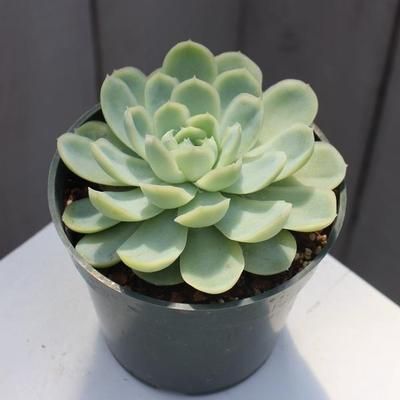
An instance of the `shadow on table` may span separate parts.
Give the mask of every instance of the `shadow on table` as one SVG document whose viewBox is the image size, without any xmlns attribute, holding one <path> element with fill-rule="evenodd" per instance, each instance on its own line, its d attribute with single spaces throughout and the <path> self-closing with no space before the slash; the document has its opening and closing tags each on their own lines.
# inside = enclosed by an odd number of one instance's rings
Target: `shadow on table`
<svg viewBox="0 0 400 400">
<path fill-rule="evenodd" d="M 105 341 L 100 332 L 94 341 L 93 358 L 89 370 L 85 379 L 79 399 L 86 400 L 107 400 L 117 398 L 128 398 L 140 400 L 196 399 L 219 400 L 240 400 L 244 399 L 251 400 L 267 399 L 280 400 L 326 400 L 328 396 L 298 352 L 288 331 L 284 329 L 270 358 L 255 374 L 240 384 L 227 390 L 213 394 L 200 396 L 188 396 L 157 390 L 134 378 L 121 367 L 113 357 L 107 347 Z"/>
</svg>

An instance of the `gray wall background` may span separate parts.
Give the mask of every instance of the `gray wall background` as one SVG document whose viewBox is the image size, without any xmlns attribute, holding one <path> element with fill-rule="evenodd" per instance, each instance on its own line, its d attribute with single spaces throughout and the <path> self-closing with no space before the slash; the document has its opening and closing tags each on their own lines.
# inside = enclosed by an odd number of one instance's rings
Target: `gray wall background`
<svg viewBox="0 0 400 400">
<path fill-rule="evenodd" d="M 255 60 L 262 68 L 266 86 L 284 78 L 299 78 L 309 82 L 317 92 L 320 102 L 320 111 L 316 121 L 343 154 L 349 165 L 348 179 L 349 202 L 346 226 L 334 253 L 343 262 L 394 300 L 400 302 L 400 266 L 397 260 L 397 227 L 400 223 L 399 156 L 400 138 L 400 44 L 399 40 L 400 0 L 335 0 L 165 0 L 39 0 L 32 2 L 17 0 L 0 0 L 0 127 L 1 131 L 0 166 L 2 177 L 0 204 L 0 257 L 5 255 L 50 221 L 46 198 L 47 169 L 55 147 L 55 140 L 76 118 L 97 101 L 100 85 L 106 73 L 124 65 L 136 65 L 148 73 L 160 64 L 164 54 L 175 42 L 189 38 L 204 43 L 215 53 L 239 49 Z"/>
</svg>

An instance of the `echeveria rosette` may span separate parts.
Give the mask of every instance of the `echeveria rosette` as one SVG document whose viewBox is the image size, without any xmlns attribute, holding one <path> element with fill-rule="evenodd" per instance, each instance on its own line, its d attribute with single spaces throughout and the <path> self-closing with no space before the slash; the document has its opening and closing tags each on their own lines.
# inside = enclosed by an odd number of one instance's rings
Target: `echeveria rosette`
<svg viewBox="0 0 400 400">
<path fill-rule="evenodd" d="M 227 52 L 215 57 L 206 47 L 188 40 L 178 44 L 168 52 L 161 67 L 147 77 L 140 71 L 132 67 L 123 68 L 106 77 L 101 89 L 101 108 L 106 122 L 89 121 L 72 133 L 67 133 L 58 138 L 58 150 L 66 166 L 77 175 L 101 186 L 101 190 L 89 188 L 89 197 L 72 203 L 64 210 L 63 221 L 72 230 L 85 234 L 76 246 L 77 252 L 96 268 L 108 267 L 122 261 L 144 280 L 157 285 L 172 285 L 184 281 L 198 290 L 209 293 L 221 293 L 230 289 L 237 281 L 244 270 L 261 275 L 270 275 L 289 269 L 296 252 L 296 242 L 290 231 L 311 232 L 328 227 L 336 218 L 336 197 L 332 190 L 344 179 L 346 166 L 338 151 L 327 142 L 315 142 L 312 124 L 318 109 L 317 98 L 310 86 L 298 80 L 283 80 L 262 93 L 262 74 L 257 65 L 240 52 Z"/>
</svg>

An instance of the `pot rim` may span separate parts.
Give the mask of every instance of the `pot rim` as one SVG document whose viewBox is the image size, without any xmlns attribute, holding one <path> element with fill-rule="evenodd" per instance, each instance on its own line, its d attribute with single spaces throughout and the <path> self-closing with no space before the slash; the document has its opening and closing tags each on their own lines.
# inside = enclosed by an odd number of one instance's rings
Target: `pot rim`
<svg viewBox="0 0 400 400">
<path fill-rule="evenodd" d="M 202 304 L 180 303 L 171 302 L 157 299 L 137 293 L 130 289 L 122 286 L 109 279 L 98 271 L 81 257 L 77 252 L 64 231 L 60 213 L 58 211 L 56 203 L 55 186 L 57 171 L 61 161 L 57 149 L 51 161 L 48 178 L 48 201 L 51 217 L 60 238 L 70 254 L 76 265 L 80 267 L 83 271 L 109 290 L 129 298 L 153 304 L 155 306 L 184 311 L 191 311 L 200 310 L 207 311 L 246 306 L 261 301 L 274 295 L 282 291 L 298 282 L 312 271 L 333 246 L 342 228 L 347 204 L 347 194 L 345 180 L 340 184 L 338 196 L 339 204 L 337 215 L 328 238 L 328 242 L 319 254 L 311 261 L 309 265 L 288 280 L 277 286 L 264 292 L 254 296 L 238 300 L 231 301 L 220 304 Z M 81 116 L 67 131 L 72 131 L 78 127 L 101 109 L 100 104 L 96 104 Z M 326 137 L 316 124 L 313 125 L 314 132 L 324 141 L 329 142 Z"/>
</svg>

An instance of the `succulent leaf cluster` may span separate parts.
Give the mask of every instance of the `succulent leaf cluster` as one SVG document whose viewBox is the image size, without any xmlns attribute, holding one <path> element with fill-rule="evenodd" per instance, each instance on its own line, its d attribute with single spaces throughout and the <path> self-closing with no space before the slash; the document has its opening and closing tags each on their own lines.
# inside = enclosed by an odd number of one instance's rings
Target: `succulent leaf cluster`
<svg viewBox="0 0 400 400">
<path fill-rule="evenodd" d="M 108 267 L 122 261 L 144 280 L 157 285 L 173 285 L 184 281 L 198 290 L 214 294 L 229 290 L 237 281 L 244 270 L 261 275 L 270 275 L 289 269 L 296 252 L 296 241 L 290 231 L 311 232 L 328 227 L 336 218 L 336 198 L 333 190 L 345 177 L 346 165 L 340 154 L 331 144 L 315 140 L 312 124 L 318 109 L 317 97 L 310 86 L 301 81 L 290 79 L 279 82 L 263 92 L 261 71 L 255 63 L 241 52 L 228 52 L 215 56 L 203 45 L 189 41 L 179 43 L 168 52 L 161 67 L 146 77 L 140 70 L 130 67 L 120 69 L 107 76 L 101 88 L 101 109 L 106 122 L 90 121 L 71 132 L 61 135 L 58 140 L 58 151 L 65 165 L 78 176 L 96 184 L 89 188 L 89 197 L 72 203 L 64 210 L 63 221 L 67 227 L 84 235 L 76 246 L 77 253 L 96 268 Z"/>
</svg>

